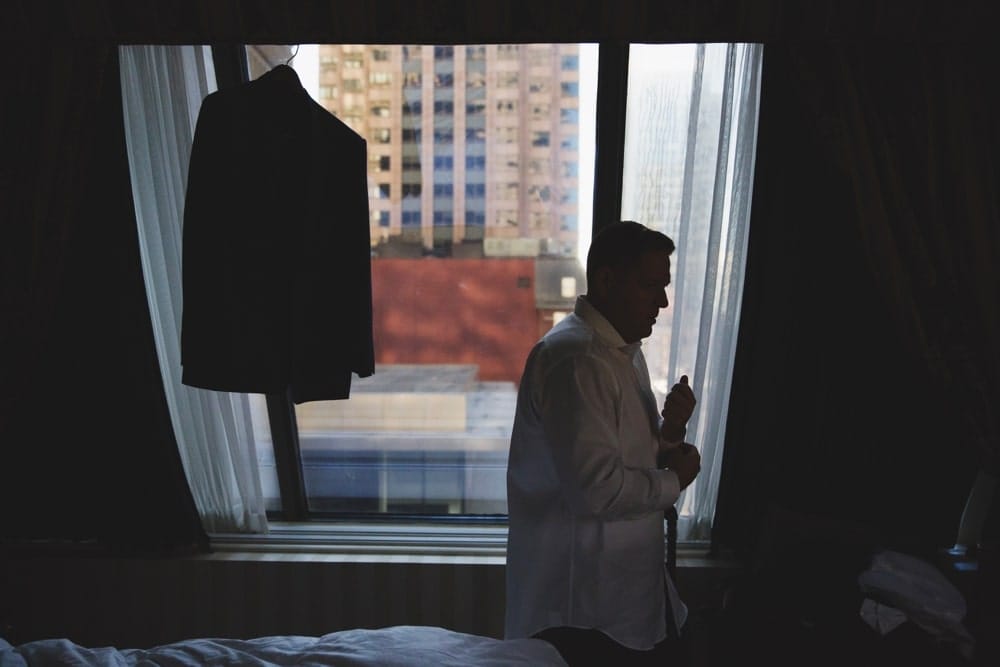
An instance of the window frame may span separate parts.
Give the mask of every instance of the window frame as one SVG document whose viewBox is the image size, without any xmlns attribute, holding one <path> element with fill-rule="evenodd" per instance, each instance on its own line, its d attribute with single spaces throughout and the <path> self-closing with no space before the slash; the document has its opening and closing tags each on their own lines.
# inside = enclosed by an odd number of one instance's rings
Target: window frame
<svg viewBox="0 0 1000 667">
<path fill-rule="evenodd" d="M 443 525 L 507 525 L 507 515 L 454 515 L 386 513 L 382 514 L 339 512 L 335 514 L 309 510 L 305 487 L 300 444 L 294 404 L 289 393 L 265 395 L 281 503 L 281 510 L 267 510 L 267 520 L 290 526 L 297 524 L 315 525 L 325 523 L 337 525 L 415 523 L 421 526 Z M 625 101 L 628 67 L 628 43 L 602 43 L 598 44 L 598 74 L 597 78 L 595 152 L 601 159 L 595 160 L 593 194 L 593 233 L 597 233 L 602 226 L 600 222 L 618 220 L 621 208 L 622 174 L 624 165 Z M 222 56 L 230 63 L 235 56 L 237 66 L 216 71 L 219 88 L 245 83 L 250 79 L 250 73 L 245 44 L 212 46 L 217 63 Z M 454 45 L 439 45 L 450 48 Z"/>
</svg>

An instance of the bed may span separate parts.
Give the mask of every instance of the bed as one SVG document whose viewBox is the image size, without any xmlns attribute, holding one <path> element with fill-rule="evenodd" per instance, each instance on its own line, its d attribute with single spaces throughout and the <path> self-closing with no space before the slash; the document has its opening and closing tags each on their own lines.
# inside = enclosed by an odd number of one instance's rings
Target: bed
<svg viewBox="0 0 1000 667">
<path fill-rule="evenodd" d="M 504 640 L 462 633 L 438 627 L 424 626 L 394 626 L 385 628 L 344 630 L 316 637 L 288 635 L 241 639 L 209 638 L 189 639 L 150 648 L 85 647 L 65 638 L 44 639 L 13 645 L 0 637 L 0 667 L 11 667 L 72 665 L 82 667 L 109 667 L 157 665 L 176 667 L 215 665 L 252 665 L 262 667 L 273 665 L 335 665 L 339 667 L 412 667 L 423 666 L 446 667 L 497 667 L 511 665 L 528 665 L 540 667 L 566 665 L 556 650 L 544 641 L 533 639 Z"/>
</svg>

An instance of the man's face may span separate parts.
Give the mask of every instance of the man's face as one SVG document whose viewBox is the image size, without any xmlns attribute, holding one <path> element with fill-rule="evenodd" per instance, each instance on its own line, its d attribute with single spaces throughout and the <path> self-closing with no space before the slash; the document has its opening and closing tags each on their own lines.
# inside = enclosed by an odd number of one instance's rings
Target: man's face
<svg viewBox="0 0 1000 667">
<path fill-rule="evenodd" d="M 665 290 L 671 281 L 670 258 L 668 252 L 655 250 L 643 253 L 635 265 L 612 271 L 604 314 L 627 343 L 632 343 L 649 336 L 659 311 L 669 305 Z"/>
</svg>

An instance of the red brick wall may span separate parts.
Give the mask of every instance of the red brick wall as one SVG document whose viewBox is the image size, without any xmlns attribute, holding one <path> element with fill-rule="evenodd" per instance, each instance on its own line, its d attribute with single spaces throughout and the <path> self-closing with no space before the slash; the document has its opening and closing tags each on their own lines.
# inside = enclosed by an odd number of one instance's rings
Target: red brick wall
<svg viewBox="0 0 1000 667">
<path fill-rule="evenodd" d="M 519 382 L 525 358 L 538 337 L 538 315 L 535 307 L 534 260 L 518 258 L 504 259 L 381 258 L 372 260 L 375 352 L 377 363 L 475 363 L 479 365 L 479 380 Z"/>
</svg>

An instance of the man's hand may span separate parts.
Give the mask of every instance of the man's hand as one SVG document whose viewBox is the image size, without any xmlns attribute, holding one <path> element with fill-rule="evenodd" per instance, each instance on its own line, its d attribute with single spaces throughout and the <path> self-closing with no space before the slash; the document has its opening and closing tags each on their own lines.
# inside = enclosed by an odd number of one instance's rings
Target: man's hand
<svg viewBox="0 0 1000 667">
<path fill-rule="evenodd" d="M 681 491 L 692 483 L 700 471 L 700 453 L 694 445 L 682 442 L 679 446 L 671 448 L 662 454 L 662 461 L 665 467 L 677 473 Z"/>
<path fill-rule="evenodd" d="M 665 399 L 661 415 L 663 419 L 661 427 L 661 437 L 668 442 L 676 442 L 683 441 L 686 433 L 686 426 L 693 413 L 694 408 L 697 402 L 693 391 L 689 385 L 687 375 L 682 375 L 679 382 L 672 387 Z"/>
</svg>

